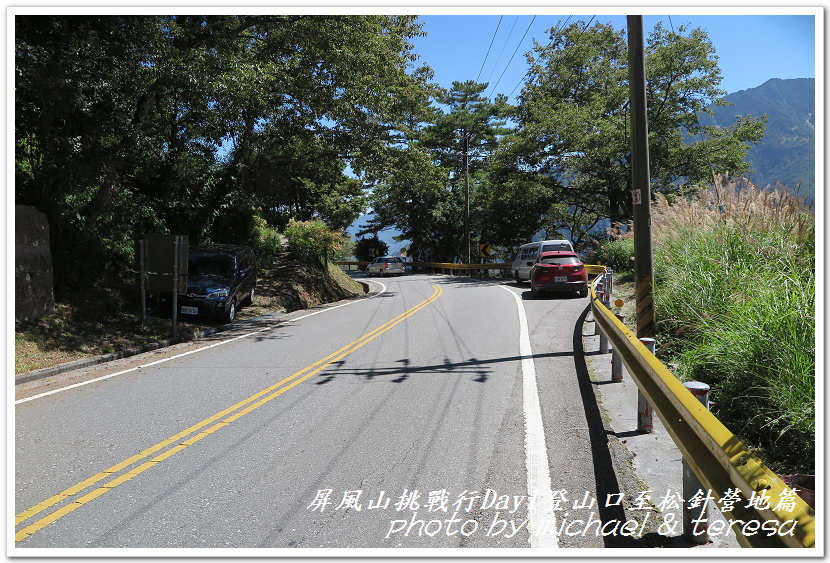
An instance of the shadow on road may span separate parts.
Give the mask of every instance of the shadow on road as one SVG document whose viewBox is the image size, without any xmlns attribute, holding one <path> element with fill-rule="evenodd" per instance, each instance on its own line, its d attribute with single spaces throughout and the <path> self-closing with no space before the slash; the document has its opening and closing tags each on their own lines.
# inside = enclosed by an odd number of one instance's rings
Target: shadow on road
<svg viewBox="0 0 830 563">
<path fill-rule="evenodd" d="M 493 364 L 508 362 L 517 362 L 523 360 L 523 356 L 512 356 L 500 358 L 482 359 L 473 358 L 460 362 L 453 362 L 445 358 L 444 362 L 440 364 L 413 366 L 408 358 L 395 361 L 397 365 L 386 367 L 358 368 L 345 368 L 345 362 L 337 362 L 320 374 L 317 384 L 324 384 L 333 381 L 336 377 L 349 376 L 356 376 L 368 382 L 380 378 L 395 376 L 390 382 L 395 383 L 401 383 L 415 375 L 428 375 L 452 373 L 458 375 L 473 375 L 475 382 L 486 383 L 493 369 L 486 367 Z M 535 354 L 531 358 L 536 359 L 552 357 L 572 356 L 571 352 Z"/>
<path fill-rule="evenodd" d="M 573 337 L 574 360 L 578 383 L 589 431 L 591 451 L 594 463 L 594 475 L 597 488 L 596 495 L 600 520 L 605 523 L 614 520 L 622 522 L 629 520 L 622 505 L 605 506 L 607 498 L 616 498 L 621 493 L 625 493 L 618 480 L 608 436 L 615 434 L 611 428 L 606 428 L 589 373 L 583 343 L 583 326 L 590 309 L 590 303 L 576 322 Z M 608 535 L 603 538 L 606 548 L 639 548 L 656 547 L 662 543 L 660 539 L 648 534 L 641 537 L 631 537 L 619 535 Z"/>
</svg>

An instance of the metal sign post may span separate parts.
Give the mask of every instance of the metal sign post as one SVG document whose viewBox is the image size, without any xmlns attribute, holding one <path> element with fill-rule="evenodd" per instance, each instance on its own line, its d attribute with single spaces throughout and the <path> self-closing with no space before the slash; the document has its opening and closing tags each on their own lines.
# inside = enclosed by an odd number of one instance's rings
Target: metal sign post
<svg viewBox="0 0 830 563">
<path fill-rule="evenodd" d="M 142 310 L 142 319 L 146 319 L 146 299 L 145 294 L 147 290 L 152 291 L 168 292 L 172 288 L 172 309 L 173 337 L 178 336 L 177 324 L 178 312 L 178 294 L 186 291 L 186 277 L 188 273 L 188 260 L 189 240 L 187 235 L 155 235 L 143 235 L 138 241 L 138 250 L 141 272 Z"/>
<path fill-rule="evenodd" d="M 173 333 L 174 338 L 178 336 L 177 326 L 178 312 L 178 302 L 177 298 L 179 291 L 178 259 L 179 251 L 180 237 L 176 236 L 174 240 L 174 255 L 176 258 L 173 262 L 173 282 L 172 303 L 173 309 L 172 313 Z"/>
<path fill-rule="evenodd" d="M 142 325 L 146 320 L 146 299 L 145 281 L 146 276 L 144 255 L 145 257 L 145 242 L 142 238 L 139 242 L 140 270 L 141 299 L 142 307 Z"/>
</svg>

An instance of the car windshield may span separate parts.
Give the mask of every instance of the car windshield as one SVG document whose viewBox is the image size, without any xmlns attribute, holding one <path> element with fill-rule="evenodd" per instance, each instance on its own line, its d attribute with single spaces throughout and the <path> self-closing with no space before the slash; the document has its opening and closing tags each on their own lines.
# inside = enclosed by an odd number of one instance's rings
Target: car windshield
<svg viewBox="0 0 830 563">
<path fill-rule="evenodd" d="M 574 256 L 552 256 L 548 257 L 543 257 L 540 261 L 541 264 L 558 265 L 568 265 L 580 263 L 579 262 L 578 258 Z"/>
<path fill-rule="evenodd" d="M 556 244 L 547 244 L 542 246 L 542 252 L 557 251 L 567 251 L 571 250 L 570 246 L 566 243 L 558 243 Z"/>
<path fill-rule="evenodd" d="M 232 275 L 234 271 L 234 257 L 225 255 L 197 255 L 190 257 L 188 264 L 188 275 L 216 275 L 228 277 Z"/>
</svg>

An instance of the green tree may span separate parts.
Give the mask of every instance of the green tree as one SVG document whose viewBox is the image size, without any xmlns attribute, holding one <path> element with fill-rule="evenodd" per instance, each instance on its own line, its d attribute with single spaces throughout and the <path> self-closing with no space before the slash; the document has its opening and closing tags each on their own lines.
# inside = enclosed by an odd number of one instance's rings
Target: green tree
<svg viewBox="0 0 830 563">
<path fill-rule="evenodd" d="M 615 31 L 611 25 L 577 23 L 552 29 L 548 45 L 537 44 L 529 56 L 529 78 L 521 94 L 515 117 L 519 127 L 494 161 L 501 169 L 540 174 L 537 178 L 551 192 L 556 208 L 541 211 L 551 225 L 571 230 L 577 237 L 599 217 L 622 223 L 631 217 L 627 45 L 624 31 Z M 654 192 L 675 193 L 680 180 L 693 183 L 710 181 L 714 171 L 723 170 L 739 173 L 749 167 L 744 161 L 749 143 L 756 143 L 763 137 L 764 119 L 738 118 L 733 128 L 700 127 L 697 117 L 712 104 L 722 105 L 725 92 L 717 88 L 721 80 L 715 51 L 705 31 L 682 26 L 671 32 L 658 25 L 647 38 L 646 55 L 650 164 Z M 566 217 L 582 217 L 580 226 L 566 221 Z"/>
<path fill-rule="evenodd" d="M 389 250 L 387 244 L 374 235 L 375 236 L 361 238 L 357 240 L 354 249 L 354 254 L 358 261 L 362 261 L 371 262 L 376 256 L 383 256 L 388 255 Z"/>
<path fill-rule="evenodd" d="M 229 232 L 258 236 L 262 218 L 285 225 L 290 217 L 306 220 L 319 217 L 338 229 L 355 219 L 363 204 L 363 184 L 345 171 L 366 176 L 386 165 L 386 151 L 423 103 L 428 68 L 411 69 L 416 58 L 409 39 L 422 33 L 415 16 L 193 15 L 165 16 L 50 16 L 15 17 L 16 203 L 35 205 L 47 213 L 53 230 L 56 288 L 90 285 L 84 273 L 102 262 L 121 272 L 131 259 L 133 236 L 147 231 L 189 234 L 193 243 Z"/>
<path fill-rule="evenodd" d="M 101 273 L 118 275 L 132 250 L 132 233 L 160 230 L 164 222 L 158 221 L 153 206 L 142 193 L 140 183 L 135 181 L 147 172 L 147 146 L 139 135 L 146 118 L 136 103 L 151 85 L 146 72 L 160 40 L 160 18 L 152 16 L 15 16 L 15 203 L 35 205 L 49 217 L 56 293 L 88 286 L 92 280 L 100 282 Z"/>
<path fill-rule="evenodd" d="M 370 200 L 377 216 L 362 232 L 374 232 L 393 226 L 402 231 L 401 238 L 412 241 L 410 255 L 420 260 L 449 262 L 457 258 L 466 260 L 464 221 L 466 200 L 463 152 L 469 155 L 469 184 L 471 209 L 476 207 L 482 185 L 477 179 L 486 166 L 483 158 L 504 132 L 505 99 L 501 96 L 493 102 L 482 95 L 488 84 L 454 82 L 450 90 L 436 89 L 434 95 L 440 107 L 427 112 L 430 122 L 420 129 L 411 129 L 407 147 L 393 157 L 390 173 L 375 186 Z M 471 212 L 471 244 L 480 237 L 481 223 Z"/>
<path fill-rule="evenodd" d="M 395 133 L 425 95 L 422 79 L 427 71 L 422 68 L 409 73 L 415 59 L 409 39 L 422 33 L 414 16 L 303 16 L 289 16 L 257 35 L 257 41 L 246 46 L 246 61 L 251 71 L 243 76 L 247 89 L 227 88 L 227 115 L 236 133 L 225 191 L 241 190 L 258 198 L 264 207 L 279 210 L 282 223 L 290 217 L 307 218 L 316 214 L 343 227 L 357 218 L 363 206 L 362 187 L 344 174 L 347 163 L 355 174 L 363 175 L 383 166 L 388 148 L 395 140 Z M 255 104 L 241 103 L 240 96 L 250 100 L 253 94 L 260 96 Z"/>
<path fill-rule="evenodd" d="M 435 261 L 439 259 L 445 225 L 441 205 L 447 196 L 447 171 L 436 165 L 431 154 L 416 142 L 409 147 L 398 150 L 391 160 L 390 172 L 375 185 L 370 198 L 375 216 L 367 224 L 361 227 L 360 236 L 375 234 L 388 227 L 395 227 L 401 232 L 400 240 L 411 240 L 409 254 L 416 260 Z"/>
</svg>

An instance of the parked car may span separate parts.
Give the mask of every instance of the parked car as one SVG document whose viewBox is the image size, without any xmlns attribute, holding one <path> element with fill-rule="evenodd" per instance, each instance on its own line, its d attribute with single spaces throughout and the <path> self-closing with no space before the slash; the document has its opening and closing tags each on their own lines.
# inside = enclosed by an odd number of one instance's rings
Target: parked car
<svg viewBox="0 0 830 563">
<path fill-rule="evenodd" d="M 404 275 L 405 267 L 403 260 L 399 257 L 393 256 L 376 257 L 367 267 L 367 273 L 376 273 L 382 276 L 390 274 Z"/>
<path fill-rule="evenodd" d="M 554 251 L 552 252 L 542 252 L 537 258 L 530 272 L 530 279 L 531 291 L 534 297 L 541 297 L 544 292 L 555 291 L 577 291 L 580 297 L 586 297 L 588 293 L 588 279 L 586 270 L 583 263 L 575 252 L 569 251 Z"/>
<path fill-rule="evenodd" d="M 568 240 L 547 240 L 529 243 L 521 246 L 513 263 L 512 268 L 516 282 L 519 283 L 530 279 L 530 271 L 537 258 L 542 252 L 557 251 L 567 251 L 574 252 L 572 245 Z"/>
<path fill-rule="evenodd" d="M 197 247 L 190 251 L 188 258 L 187 293 L 177 297 L 180 315 L 201 315 L 218 317 L 227 322 L 233 322 L 239 307 L 254 303 L 257 277 L 257 267 L 255 255 L 252 249 L 244 246 L 216 244 Z"/>
</svg>

